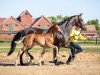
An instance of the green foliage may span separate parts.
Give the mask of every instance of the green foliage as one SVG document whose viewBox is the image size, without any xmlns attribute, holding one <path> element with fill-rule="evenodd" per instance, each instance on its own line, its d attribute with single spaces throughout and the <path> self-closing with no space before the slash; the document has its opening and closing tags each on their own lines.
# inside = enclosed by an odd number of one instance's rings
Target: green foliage
<svg viewBox="0 0 100 75">
<path fill-rule="evenodd" d="M 63 20 L 68 18 L 68 16 L 64 16 L 64 18 L 62 15 L 58 15 L 56 16 L 52 16 L 48 17 L 52 20 L 51 21 L 52 24 L 62 22 L 60 21 L 64 21 Z"/>
<path fill-rule="evenodd" d="M 48 17 L 51 19 L 51 23 L 53 24 L 57 22 L 57 21 L 56 17 L 52 16 Z"/>
</svg>

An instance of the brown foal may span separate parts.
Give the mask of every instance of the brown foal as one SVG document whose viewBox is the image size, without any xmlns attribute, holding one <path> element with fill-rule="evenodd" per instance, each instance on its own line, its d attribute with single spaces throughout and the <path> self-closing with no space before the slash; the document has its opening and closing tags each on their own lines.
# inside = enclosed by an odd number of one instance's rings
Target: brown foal
<svg viewBox="0 0 100 75">
<path fill-rule="evenodd" d="M 19 56 L 20 56 L 23 51 L 24 51 L 28 56 L 27 51 L 32 48 L 36 45 L 40 46 L 44 49 L 43 50 L 41 53 L 41 57 L 39 61 L 39 65 L 41 66 L 41 64 L 42 58 L 45 52 L 45 49 L 48 48 L 55 48 L 57 52 L 57 55 L 54 60 L 56 60 L 58 56 L 58 47 L 54 45 L 53 44 L 55 39 L 55 35 L 58 31 L 58 33 L 62 33 L 62 31 L 58 25 L 59 24 L 54 24 L 54 25 L 50 27 L 46 34 L 30 34 L 25 37 L 23 41 L 23 48 L 22 46 L 21 50 L 19 50 L 16 61 L 15 62 L 15 66 L 17 66 Z"/>
</svg>

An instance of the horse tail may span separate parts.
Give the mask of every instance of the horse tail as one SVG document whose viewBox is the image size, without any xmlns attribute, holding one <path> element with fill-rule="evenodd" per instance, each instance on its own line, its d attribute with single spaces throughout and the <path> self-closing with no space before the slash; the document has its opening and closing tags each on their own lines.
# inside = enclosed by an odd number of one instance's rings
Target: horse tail
<svg viewBox="0 0 100 75">
<path fill-rule="evenodd" d="M 14 40 L 12 40 L 11 45 L 10 51 L 9 51 L 7 55 L 9 56 L 10 55 L 13 53 L 16 47 L 16 44 Z"/>
<path fill-rule="evenodd" d="M 21 34 L 24 32 L 20 31 L 14 36 L 14 37 L 11 43 L 11 47 L 10 50 L 7 55 L 9 56 L 10 55 L 13 53 L 16 47 L 16 41 L 17 41 L 23 38 L 24 36 Z"/>
</svg>

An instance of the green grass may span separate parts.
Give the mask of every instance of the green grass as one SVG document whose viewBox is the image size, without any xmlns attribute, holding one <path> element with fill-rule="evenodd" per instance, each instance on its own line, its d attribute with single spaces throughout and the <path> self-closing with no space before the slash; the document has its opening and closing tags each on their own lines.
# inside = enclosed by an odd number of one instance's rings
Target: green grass
<svg viewBox="0 0 100 75">
<path fill-rule="evenodd" d="M 86 47 L 83 47 L 83 50 L 86 51 L 93 51 L 100 52 L 100 47 L 95 48 L 89 47 L 90 48 Z M 10 49 L 8 48 L 0 48 L 0 53 L 8 53 Z M 42 48 L 40 47 L 35 48 L 37 47 L 33 48 L 29 51 L 34 52 L 42 51 Z M 66 48 L 61 48 L 60 51 L 70 51 L 70 49 Z M 16 48 L 14 52 L 18 52 L 20 49 L 21 48 Z M 48 48 L 48 51 L 52 51 L 52 48 Z"/>
<path fill-rule="evenodd" d="M 100 44 L 99 42 L 96 46 L 95 42 L 84 42 L 86 43 L 82 42 L 79 42 L 79 45 L 83 47 L 82 48 L 86 51 L 100 51 Z M 5 48 L 0 48 L 0 53 L 4 52 L 3 53 L 5 52 L 6 53 L 8 53 L 10 49 L 11 41 L 0 41 L 0 47 L 4 47 Z M 33 51 L 31 52 L 36 51 L 34 52 L 38 51 L 42 51 L 42 48 L 40 47 L 35 47 L 33 48 L 29 51 Z M 67 48 L 62 48 L 59 50 L 64 51 L 69 51 L 69 49 Z M 20 47 L 24 44 L 22 43 L 16 45 L 18 46 L 16 47 L 20 46 Z M 15 52 L 18 52 L 16 51 L 20 50 L 20 48 L 16 48 Z M 48 50 L 51 51 L 53 50 L 49 48 Z M 91 47 L 86 47 L 89 46 Z M 10 48 L 7 48 L 8 47 Z"/>
</svg>

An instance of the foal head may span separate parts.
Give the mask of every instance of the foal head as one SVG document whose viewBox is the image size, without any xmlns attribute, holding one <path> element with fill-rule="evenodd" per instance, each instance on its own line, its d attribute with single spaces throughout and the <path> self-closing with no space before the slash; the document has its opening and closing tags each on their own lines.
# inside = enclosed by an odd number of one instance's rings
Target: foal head
<svg viewBox="0 0 100 75">
<path fill-rule="evenodd" d="M 51 26 L 47 32 L 48 33 L 54 33 L 55 32 L 62 33 L 62 31 L 56 22 L 53 26 Z"/>
</svg>

